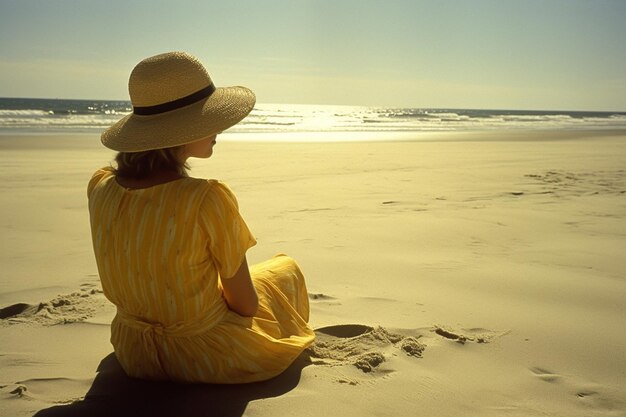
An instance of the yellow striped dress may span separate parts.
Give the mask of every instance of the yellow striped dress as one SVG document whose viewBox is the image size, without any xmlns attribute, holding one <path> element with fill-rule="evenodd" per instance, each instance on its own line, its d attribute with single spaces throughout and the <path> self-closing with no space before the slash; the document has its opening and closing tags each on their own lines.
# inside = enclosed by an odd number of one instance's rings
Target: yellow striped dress
<svg viewBox="0 0 626 417">
<path fill-rule="evenodd" d="M 112 324 L 111 340 L 118 360 L 127 374 L 134 377 L 185 382 L 240 383 L 270 379 L 285 370 L 314 339 L 314 333 L 308 325 L 309 303 L 303 275 L 294 260 L 281 254 L 249 269 L 259 297 L 259 309 L 254 317 L 243 317 L 229 310 L 221 292 L 220 277 L 231 277 L 239 268 L 247 250 L 257 243 L 239 213 L 237 201 L 228 187 L 219 181 L 193 178 L 185 178 L 142 189 L 128 189 L 118 185 L 112 168 L 103 168 L 94 174 L 88 186 L 89 210 L 94 251 L 104 294 L 118 309 Z"/>
</svg>

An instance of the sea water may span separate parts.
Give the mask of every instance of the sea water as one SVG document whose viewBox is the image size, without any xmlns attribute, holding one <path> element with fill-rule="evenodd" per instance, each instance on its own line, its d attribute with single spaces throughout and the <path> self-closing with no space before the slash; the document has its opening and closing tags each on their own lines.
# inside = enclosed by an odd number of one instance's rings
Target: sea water
<svg viewBox="0 0 626 417">
<path fill-rule="evenodd" d="M 281 104 L 257 103 L 250 115 L 230 131 L 239 133 L 306 132 L 405 132 L 468 131 L 522 129 L 626 129 L 626 112 L 510 110 L 415 108 Z M 99 133 L 132 111 L 132 107 L 129 101 L 11 98 L 0 98 L 0 134 L 65 133 Z"/>
</svg>

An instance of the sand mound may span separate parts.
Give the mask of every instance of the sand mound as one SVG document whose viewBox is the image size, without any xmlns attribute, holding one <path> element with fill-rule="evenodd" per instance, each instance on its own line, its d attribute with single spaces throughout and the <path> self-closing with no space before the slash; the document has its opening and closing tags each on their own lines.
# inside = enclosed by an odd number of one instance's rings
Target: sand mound
<svg viewBox="0 0 626 417">
<path fill-rule="evenodd" d="M 498 332 L 481 328 L 463 329 L 458 330 L 438 325 L 432 327 L 414 330 L 402 329 L 391 330 L 383 327 L 372 327 L 360 324 L 347 324 L 330 326 L 316 329 L 316 342 L 308 349 L 311 362 L 316 365 L 337 366 L 353 366 L 366 373 L 373 372 L 390 357 L 394 357 L 400 354 L 410 357 L 421 358 L 426 348 L 426 341 L 435 342 L 442 339 L 451 341 L 459 344 L 474 343 L 485 344 L 490 342 L 494 339 L 508 334 L 508 331 Z"/>
<path fill-rule="evenodd" d="M 352 365 L 366 373 L 373 371 L 386 360 L 387 356 L 395 354 L 400 351 L 409 356 L 420 357 L 426 346 L 415 337 L 393 333 L 382 327 L 373 328 L 365 325 L 351 324 L 326 327 L 316 330 L 316 343 L 309 348 L 312 362 L 319 365 L 328 365 L 333 366 Z"/>
<path fill-rule="evenodd" d="M 0 309 L 0 326 L 19 324 L 32 323 L 44 325 L 52 325 L 74 323 L 84 321 L 93 316 L 105 306 L 108 302 L 102 293 L 102 290 L 91 284 L 84 284 L 79 291 L 70 294 L 60 295 L 53 299 L 36 304 L 18 303 L 4 307 Z"/>
</svg>

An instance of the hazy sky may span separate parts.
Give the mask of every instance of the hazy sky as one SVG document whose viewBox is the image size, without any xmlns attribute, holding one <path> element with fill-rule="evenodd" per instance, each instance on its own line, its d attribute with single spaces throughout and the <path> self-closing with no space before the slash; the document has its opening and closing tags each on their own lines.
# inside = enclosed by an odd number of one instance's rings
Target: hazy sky
<svg viewBox="0 0 626 417">
<path fill-rule="evenodd" d="M 127 77 L 136 63 L 147 56 L 173 50 L 184 50 L 200 57 L 217 85 L 241 84 L 251 87 L 257 94 L 259 102 L 469 108 L 596 110 L 626 110 L 626 0 L 415 0 L 411 1 L 327 0 L 147 1 L 125 0 L 0 0 L 0 96 L 111 99 L 127 99 Z"/>
</svg>

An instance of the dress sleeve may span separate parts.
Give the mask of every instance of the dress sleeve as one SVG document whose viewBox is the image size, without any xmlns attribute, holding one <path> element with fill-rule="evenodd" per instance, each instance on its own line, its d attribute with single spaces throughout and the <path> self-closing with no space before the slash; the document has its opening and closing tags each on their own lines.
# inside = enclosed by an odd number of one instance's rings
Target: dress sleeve
<svg viewBox="0 0 626 417">
<path fill-rule="evenodd" d="M 100 182 L 106 178 L 114 174 L 113 168 L 109 167 L 103 167 L 105 168 L 98 169 L 92 176 L 88 184 L 87 193 L 88 197 L 90 197 L 93 191 Z"/>
<path fill-rule="evenodd" d="M 209 250 L 215 262 L 221 278 L 231 278 L 238 270 L 248 249 L 257 243 L 239 212 L 237 200 L 231 190 L 223 183 L 216 181 L 210 181 L 211 186 L 204 201 L 203 212 L 200 216 L 208 232 L 209 238 Z"/>
</svg>

